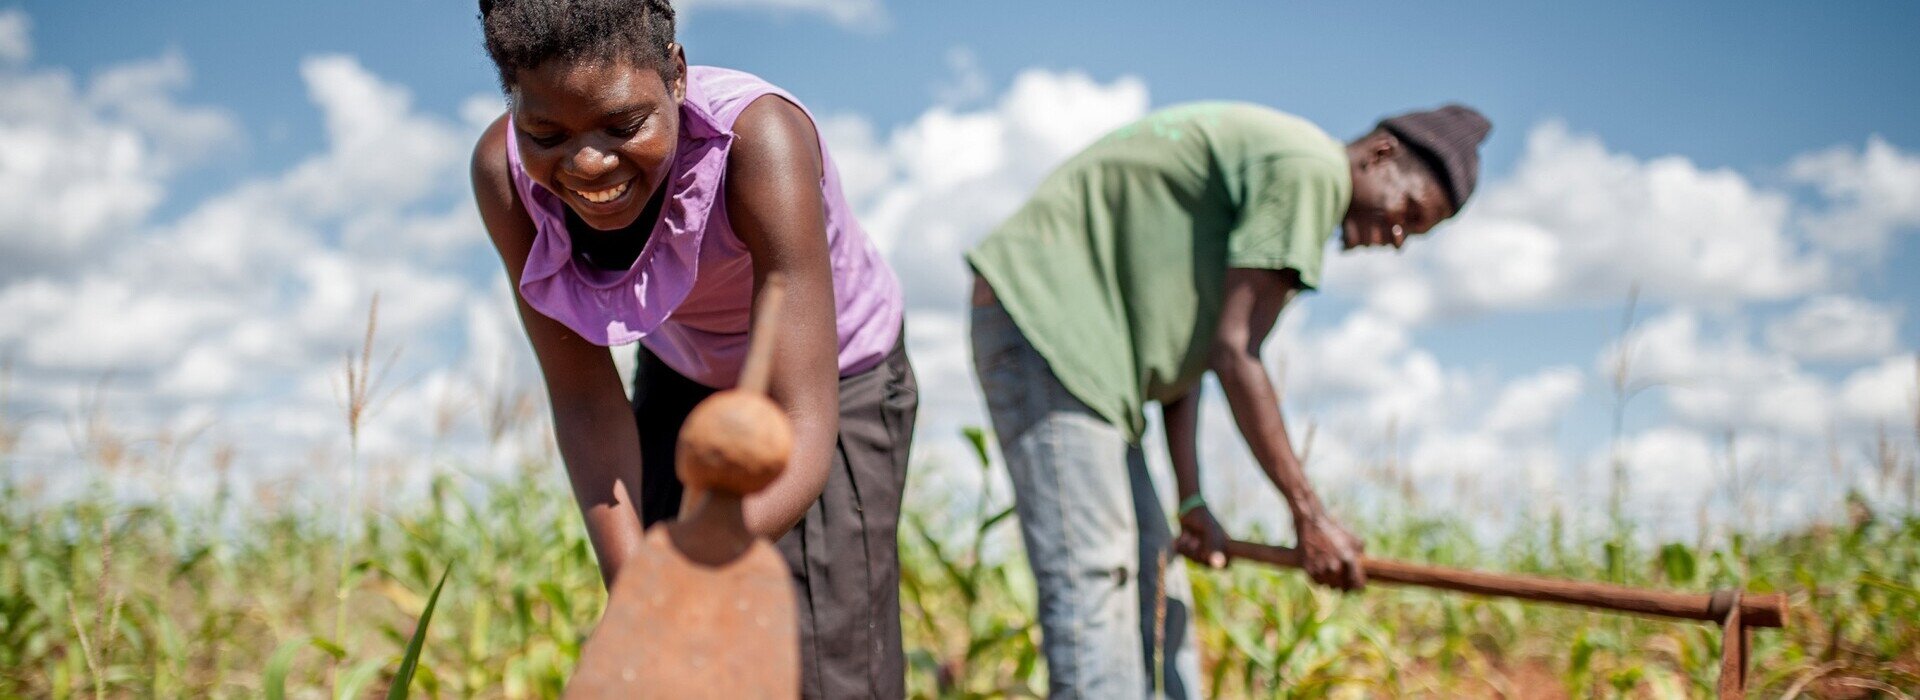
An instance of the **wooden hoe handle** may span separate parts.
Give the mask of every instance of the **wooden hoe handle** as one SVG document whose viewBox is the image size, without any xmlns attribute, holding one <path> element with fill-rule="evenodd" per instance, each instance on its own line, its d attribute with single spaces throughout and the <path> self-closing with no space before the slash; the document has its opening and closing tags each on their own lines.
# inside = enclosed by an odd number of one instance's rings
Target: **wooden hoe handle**
<svg viewBox="0 0 1920 700">
<path fill-rule="evenodd" d="M 1369 581 L 1434 588 L 1490 596 L 1583 606 L 1643 615 L 1723 623 L 1737 601 L 1741 624 L 1748 627 L 1782 627 L 1785 623 L 1787 603 L 1784 594 L 1756 594 L 1726 590 L 1711 594 L 1681 593 L 1522 575 L 1491 573 L 1409 563 L 1368 557 L 1361 560 Z M 1230 556 L 1288 568 L 1301 568 L 1303 557 L 1297 549 L 1232 540 L 1225 549 Z"/>
</svg>

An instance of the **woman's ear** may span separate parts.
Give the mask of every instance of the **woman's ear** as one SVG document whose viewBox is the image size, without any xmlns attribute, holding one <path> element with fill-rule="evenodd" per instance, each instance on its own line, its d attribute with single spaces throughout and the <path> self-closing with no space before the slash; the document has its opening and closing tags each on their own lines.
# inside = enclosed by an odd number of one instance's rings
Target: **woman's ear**
<svg viewBox="0 0 1920 700">
<path fill-rule="evenodd" d="M 669 46 L 675 79 L 670 87 L 676 107 L 685 100 L 687 75 L 687 64 L 682 46 L 677 43 L 673 43 Z"/>
</svg>

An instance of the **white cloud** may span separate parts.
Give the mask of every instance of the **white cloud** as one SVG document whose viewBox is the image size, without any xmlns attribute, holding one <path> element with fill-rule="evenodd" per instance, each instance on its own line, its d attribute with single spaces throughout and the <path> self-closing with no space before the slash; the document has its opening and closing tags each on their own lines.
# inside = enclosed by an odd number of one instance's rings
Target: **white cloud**
<svg viewBox="0 0 1920 700">
<path fill-rule="evenodd" d="M 1846 378 L 1840 391 L 1840 402 L 1849 416 L 1866 424 L 1900 430 L 1910 425 L 1920 432 L 1920 417 L 1915 416 L 1920 410 L 1920 377 L 1915 376 L 1920 364 L 1920 355 L 1908 354 L 1888 357 L 1876 365 L 1856 371 Z"/>
<path fill-rule="evenodd" d="M 33 49 L 30 34 L 31 23 L 25 12 L 17 7 L 0 10 L 0 64 L 9 63 L 23 63 L 32 56 Z"/>
<path fill-rule="evenodd" d="M 989 91 L 987 78 L 974 52 L 968 47 L 961 46 L 950 49 L 947 54 L 947 65 L 952 74 L 947 82 L 935 87 L 935 102 L 943 106 L 954 107 L 965 105 L 986 96 Z"/>
<path fill-rule="evenodd" d="M 165 195 L 167 182 L 183 168 L 240 139 L 240 128 L 223 109 L 178 104 L 173 96 L 188 85 L 191 75 L 181 55 L 172 52 L 159 57 L 112 66 L 98 73 L 83 90 L 65 70 L 0 66 L 0 150 L 0 281 L 32 274 L 54 274 L 81 260 L 98 261 L 109 247 L 123 243 Z M 0 34 L 26 31 L 26 16 L 16 11 L 0 17 Z"/>
<path fill-rule="evenodd" d="M 506 106 L 504 97 L 497 93 L 471 95 L 461 102 L 458 113 L 462 121 L 468 128 L 476 131 L 483 130 L 504 113 Z"/>
<path fill-rule="evenodd" d="M 1421 435 L 1407 457 L 1409 476 L 1422 482 L 1426 494 L 1457 507 L 1479 506 L 1492 514 L 1511 515 L 1521 512 L 1541 512 L 1536 502 L 1554 500 L 1561 463 L 1560 451 L 1550 442 L 1527 441 L 1485 432 L 1459 432 L 1440 430 Z"/>
<path fill-rule="evenodd" d="M 321 109 L 329 139 L 329 151 L 323 157 L 308 161 L 287 176 L 286 188 L 298 191 L 298 201 L 316 215 L 330 215 L 396 209 L 465 179 L 461 176 L 473 141 L 461 138 L 466 132 L 443 120 L 412 111 L 411 96 L 403 87 L 382 82 L 349 56 L 333 55 L 304 59 L 300 68 L 310 96 Z"/>
<path fill-rule="evenodd" d="M 889 17 L 881 0 L 683 0 L 675 5 L 683 11 L 702 11 L 710 9 L 755 10 L 787 14 L 807 14 L 819 16 L 847 29 L 866 31 L 877 31 L 887 26 Z"/>
<path fill-rule="evenodd" d="M 1422 319 L 1435 313 L 1541 308 L 1570 304 L 1616 303 L 1637 283 L 1648 298 L 1710 305 L 1787 298 L 1818 288 L 1828 279 L 1828 261 L 1797 243 L 1789 230 L 1790 199 L 1781 193 L 1761 190 L 1732 170 L 1703 170 L 1681 156 L 1644 159 L 1608 151 L 1596 136 L 1575 133 L 1559 122 L 1546 122 L 1529 132 L 1526 150 L 1513 175 L 1490 183 L 1455 221 L 1437 230 L 1429 241 L 1416 241 L 1400 256 L 1364 253 L 1335 256 L 1329 263 L 1328 292 L 1365 297 L 1370 305 L 1405 318 Z M 1408 310 L 1409 297 L 1431 296 Z"/>
<path fill-rule="evenodd" d="M 842 114 L 817 119 L 817 126 L 821 139 L 828 144 L 835 167 L 840 177 L 843 193 L 856 208 L 865 209 L 873 197 L 894 180 L 896 173 L 892 156 L 880 142 L 880 138 L 871 122 L 860 116 Z"/>
<path fill-rule="evenodd" d="M 200 162 L 215 154 L 235 149 L 242 131 L 231 115 L 220 109 L 181 105 L 174 101 L 173 94 L 191 85 L 191 71 L 184 56 L 177 51 L 169 51 L 154 59 L 113 66 L 96 75 L 88 87 L 87 98 L 98 110 L 134 127 L 148 139 L 165 166 L 171 168 Z"/>
<path fill-rule="evenodd" d="M 961 255 L 1022 203 L 1033 185 L 1061 161 L 1102 134 L 1144 114 L 1148 103 L 1145 84 L 1128 76 L 1104 85 L 1081 73 L 1031 70 L 1019 74 L 995 104 L 972 112 L 937 106 L 880 140 L 859 118 L 841 116 L 827 121 L 823 131 L 848 182 L 849 195 L 860 202 L 860 221 L 908 284 L 908 306 L 960 312 L 969 280 Z"/>
<path fill-rule="evenodd" d="M 1824 437 L 1836 428 L 1835 391 L 1829 383 L 1809 373 L 1785 354 L 1765 352 L 1753 346 L 1744 330 L 1736 326 L 1711 336 L 1699 312 L 1677 308 L 1640 324 L 1623 342 L 1612 344 L 1602 354 L 1596 371 L 1612 377 L 1622 348 L 1631 355 L 1629 382 L 1660 388 L 1674 417 L 1688 424 L 1714 430 L 1777 431 L 1808 438 Z"/>
<path fill-rule="evenodd" d="M 1552 429 L 1567 409 L 1580 394 L 1584 377 L 1578 368 L 1563 366 L 1546 369 L 1535 374 L 1515 379 L 1504 388 L 1485 418 L 1486 429 L 1499 433 L 1512 434 L 1536 433 Z"/>
<path fill-rule="evenodd" d="M 1798 157 L 1789 164 L 1788 173 L 1794 180 L 1814 186 L 1830 201 L 1826 210 L 1802 216 L 1817 242 L 1837 250 L 1869 253 L 1883 250 L 1893 232 L 1920 227 L 1920 157 L 1903 151 L 1877 135 L 1870 137 L 1862 150 L 1856 151 L 1848 147 L 1838 147 Z"/>
<path fill-rule="evenodd" d="M 1345 315 L 1331 328 L 1304 329 L 1297 325 L 1289 328 L 1286 317 L 1292 316 L 1296 325 L 1311 308 L 1297 299 L 1283 314 L 1283 325 L 1268 342 L 1269 365 L 1282 370 L 1281 384 L 1286 402 L 1312 414 L 1332 438 L 1363 443 L 1409 439 L 1428 431 L 1466 428 L 1471 414 L 1462 407 L 1471 405 L 1481 388 L 1475 378 L 1461 368 L 1444 366 L 1431 352 L 1414 344 L 1409 328 L 1394 318 L 1363 309 Z"/>
<path fill-rule="evenodd" d="M 1655 428 L 1627 438 L 1620 447 L 1627 474 L 1627 497 L 1645 512 L 1651 511 L 1665 514 L 1690 513 L 1702 499 L 1716 490 L 1726 474 L 1724 449 L 1699 432 L 1671 426 Z M 1601 456 L 1593 460 L 1587 473 L 1596 493 L 1608 493 L 1610 488 L 1611 456 Z"/>
<path fill-rule="evenodd" d="M 1863 299 L 1834 295 L 1810 298 L 1791 315 L 1777 319 L 1768 325 L 1766 335 L 1770 347 L 1802 360 L 1844 361 L 1869 359 L 1882 356 L 1892 351 L 1897 341 L 1898 315 L 1894 310 Z"/>
<path fill-rule="evenodd" d="M 137 131 L 97 123 L 22 123 L 9 121 L 0 124 L 0 151 L 8 155 L 0 161 L 0 259 L 0 278 L 45 270 L 47 265 L 68 262 L 95 248 L 103 238 L 125 231 L 138 222 L 161 200 L 164 190 L 153 154 L 144 147 Z"/>
<path fill-rule="evenodd" d="M 820 129 L 863 227 L 886 254 L 905 285 L 908 307 L 908 343 L 922 391 L 917 459 L 963 465 L 971 460 L 956 437 L 959 427 L 988 425 L 973 375 L 965 316 L 969 275 L 962 254 L 1015 209 L 1047 171 L 1103 133 L 1146 113 L 1147 89 L 1138 79 L 1125 77 L 1103 84 L 1081 73 L 1029 70 L 1017 76 L 1008 90 L 992 103 L 970 111 L 956 104 L 940 104 L 884 135 L 862 116 L 838 115 L 822 119 Z"/>
<path fill-rule="evenodd" d="M 194 406 L 221 416 L 222 427 L 271 455 L 299 454 L 288 446 L 324 444 L 345 434 L 333 383 L 365 324 L 368 300 L 380 293 L 380 356 L 404 347 L 387 387 L 394 401 L 418 409 L 422 382 L 450 372 L 497 371 L 499 359 L 467 356 L 468 349 L 524 354 L 524 343 L 491 342 L 469 307 L 486 293 L 467 269 L 485 240 L 467 195 L 463 156 L 480 128 L 417 112 L 406 89 L 372 76 L 350 57 L 330 56 L 305 60 L 301 72 L 327 126 L 327 148 L 283 172 L 255 177 L 197 203 L 174 222 L 150 222 L 151 200 L 115 214 L 110 231 L 92 231 L 115 245 L 88 248 L 87 264 L 66 274 L 0 278 L 0 353 L 17 357 L 23 372 L 72 388 L 112 376 L 116 406 L 134 427 L 164 425 L 160 419 Z M 173 151 L 205 148 L 218 130 L 198 127 L 223 121 L 186 119 L 168 132 L 148 123 L 211 111 L 174 105 L 166 99 L 187 74 L 184 58 L 174 55 L 104 71 L 82 100 L 60 76 L 28 76 L 43 95 L 68 96 L 67 103 L 40 104 L 41 118 L 11 132 L 31 149 L 69 147 L 70 133 L 51 128 L 44 116 L 65 111 L 128 143 L 128 177 L 150 176 L 174 160 Z M 410 412 L 405 419 L 370 423 L 367 445 L 418 446 L 428 426 Z M 14 217 L 4 224 L 24 238 L 66 235 L 59 221 Z M 43 395 L 32 400 L 39 410 L 61 411 Z M 260 464 L 259 469 L 287 468 L 290 456 Z"/>
</svg>

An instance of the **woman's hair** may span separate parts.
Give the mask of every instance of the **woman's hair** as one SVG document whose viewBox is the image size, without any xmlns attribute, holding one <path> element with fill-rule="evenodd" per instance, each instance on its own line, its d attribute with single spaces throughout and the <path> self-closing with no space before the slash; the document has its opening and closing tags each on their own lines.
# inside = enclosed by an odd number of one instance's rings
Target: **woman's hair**
<svg viewBox="0 0 1920 700">
<path fill-rule="evenodd" d="M 625 58 L 638 67 L 655 69 L 667 81 L 677 78 L 671 49 L 675 35 L 675 13 L 668 0 L 479 0 L 480 17 L 484 32 L 486 49 L 497 68 L 503 90 L 511 91 L 521 70 L 532 69 L 550 60 L 610 61 Z"/>
</svg>

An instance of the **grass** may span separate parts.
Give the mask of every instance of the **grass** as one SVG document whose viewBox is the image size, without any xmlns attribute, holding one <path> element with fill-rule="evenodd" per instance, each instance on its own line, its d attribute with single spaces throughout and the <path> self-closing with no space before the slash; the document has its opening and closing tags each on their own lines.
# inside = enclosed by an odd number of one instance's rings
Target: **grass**
<svg viewBox="0 0 1920 700">
<path fill-rule="evenodd" d="M 0 607 L 0 697 L 263 697 L 360 697 L 381 692 L 403 673 L 402 657 L 441 580 L 437 617 L 424 638 L 412 689 L 426 697 L 552 697 L 559 693 L 605 600 L 590 550 L 556 464 L 532 464 L 512 476 L 481 478 L 449 472 L 436 476 L 426 497 L 363 514 L 342 551 L 331 512 L 258 511 L 226 498 L 186 511 L 118 502 L 105 491 L 57 503 L 35 503 L 11 485 L 0 486 Z M 1242 564 L 1222 573 L 1193 570 L 1204 675 L 1223 697 L 1485 696 L 1692 697 L 1710 693 L 1717 673 L 1718 634 L 1708 626 L 1631 619 L 1569 609 L 1383 588 L 1348 597 L 1308 588 L 1300 576 Z M 1796 609 L 1789 630 L 1761 632 L 1755 638 L 1755 696 L 1898 697 L 1920 686 L 1920 518 L 1876 516 L 1855 501 L 1851 522 L 1762 540 L 1736 537 L 1723 548 L 1606 546 L 1615 539 L 1576 535 L 1550 521 L 1494 544 L 1475 541 L 1463 523 L 1444 516 L 1403 516 L 1366 523 L 1370 553 L 1410 560 L 1690 590 L 1730 586 L 1791 593 Z M 1011 516 L 982 508 L 951 517 L 922 493 L 902 522 L 901 549 L 910 688 L 917 697 L 1036 696 L 1044 690 L 1044 667 L 1032 618 L 1032 584 L 1020 557 Z M 345 632 L 331 635 L 340 566 L 349 571 Z"/>
</svg>

